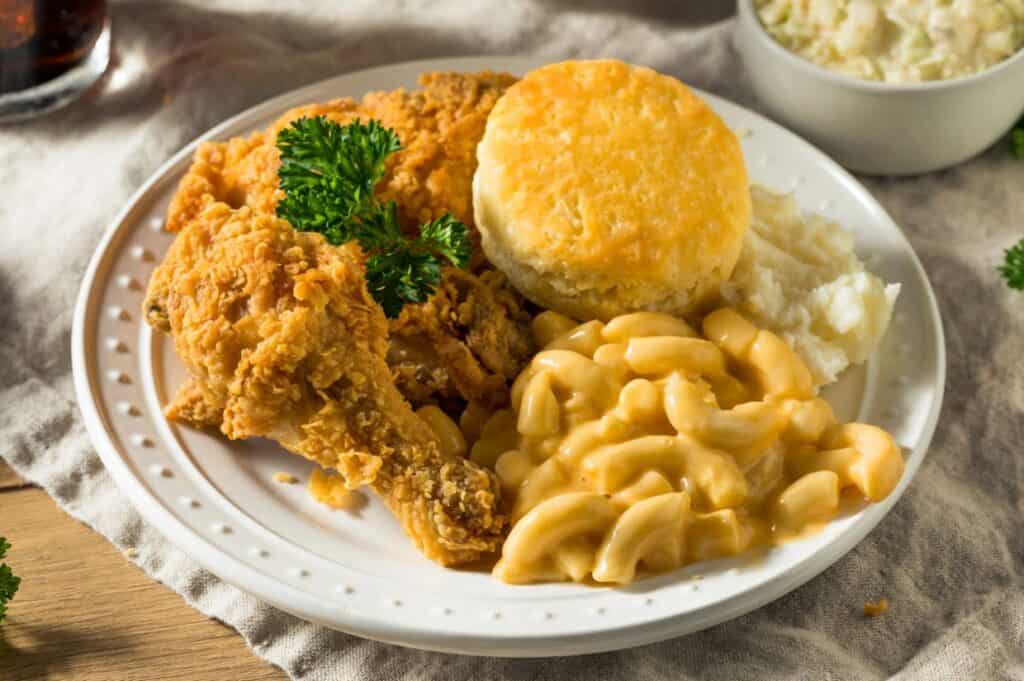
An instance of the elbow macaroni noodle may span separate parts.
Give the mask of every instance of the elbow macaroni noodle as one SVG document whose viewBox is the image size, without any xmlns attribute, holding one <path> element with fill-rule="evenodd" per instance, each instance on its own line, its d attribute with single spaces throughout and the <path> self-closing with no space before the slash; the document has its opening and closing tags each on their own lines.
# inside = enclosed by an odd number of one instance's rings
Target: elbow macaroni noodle
<svg viewBox="0 0 1024 681">
<path fill-rule="evenodd" d="M 533 331 L 541 350 L 513 384 L 511 408 L 497 411 L 485 420 L 473 414 L 471 459 L 494 469 L 511 504 L 512 527 L 493 574 L 511 583 L 572 580 L 622 584 L 632 581 L 640 570 L 659 573 L 696 561 L 738 554 L 753 546 L 777 543 L 836 515 L 846 490 L 874 503 L 893 491 L 903 472 L 902 454 L 890 436 L 879 428 L 859 423 L 837 424 L 829 404 L 817 396 L 809 370 L 787 344 L 769 331 L 759 329 L 731 309 L 721 309 L 704 318 L 701 336 L 685 322 L 663 314 L 643 312 L 579 324 L 554 312 L 543 312 L 534 320 Z M 430 410 L 422 413 L 448 451 L 466 451 L 454 422 Z"/>
</svg>

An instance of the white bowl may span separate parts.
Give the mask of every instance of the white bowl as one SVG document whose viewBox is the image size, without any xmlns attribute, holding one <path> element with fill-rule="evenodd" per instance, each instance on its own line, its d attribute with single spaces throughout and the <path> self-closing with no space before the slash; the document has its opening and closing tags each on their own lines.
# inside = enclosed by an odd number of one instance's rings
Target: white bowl
<svg viewBox="0 0 1024 681">
<path fill-rule="evenodd" d="M 950 80 L 900 84 L 862 80 L 826 69 L 802 58 L 780 45 L 763 27 L 751 0 L 739 0 L 734 44 L 748 72 L 755 92 L 771 115 L 816 144 L 849 169 L 871 174 L 906 175 L 942 169 L 977 155 L 1006 133 L 1024 112 L 1024 49 L 999 64 L 974 75 Z"/>
</svg>

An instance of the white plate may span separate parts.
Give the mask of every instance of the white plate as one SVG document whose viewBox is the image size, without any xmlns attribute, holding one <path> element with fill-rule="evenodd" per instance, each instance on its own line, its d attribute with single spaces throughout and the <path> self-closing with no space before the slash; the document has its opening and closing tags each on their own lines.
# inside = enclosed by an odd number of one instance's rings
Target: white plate
<svg viewBox="0 0 1024 681">
<path fill-rule="evenodd" d="M 900 230 L 860 184 L 824 155 L 772 122 L 717 97 L 704 95 L 732 128 L 750 130 L 742 145 L 754 181 L 779 190 L 794 191 L 804 209 L 822 212 L 856 232 L 859 251 L 886 280 L 903 283 L 893 327 L 868 368 L 849 372 L 828 395 L 842 417 L 856 417 L 886 427 L 906 449 L 908 466 L 897 490 L 884 502 L 837 521 L 813 537 L 778 548 L 758 560 L 706 563 L 616 589 L 571 585 L 507 586 L 482 573 L 442 569 L 421 557 L 380 502 L 372 498 L 359 512 L 331 511 L 308 498 L 303 485 L 280 485 L 270 479 L 275 471 L 290 471 L 305 480 L 310 465 L 263 440 L 237 443 L 166 422 L 160 409 L 185 374 L 167 338 L 152 333 L 139 316 L 147 279 L 174 238 L 161 228 L 169 199 L 197 144 L 184 148 L 143 185 L 105 235 L 87 271 L 76 308 L 72 346 L 77 397 L 90 435 L 109 471 L 148 522 L 207 569 L 269 603 L 308 620 L 365 637 L 422 648 L 482 655 L 535 656 L 576 654 L 624 648 L 692 632 L 743 614 L 783 595 L 824 570 L 860 541 L 897 502 L 923 461 L 941 405 L 945 363 L 941 324 L 935 299 L 920 264 Z M 297 90 L 236 116 L 200 138 L 225 139 L 267 125 L 284 110 L 303 103 L 413 85 L 421 71 L 498 69 L 522 73 L 540 62 L 517 58 L 472 58 L 400 64 L 345 75 Z"/>
</svg>

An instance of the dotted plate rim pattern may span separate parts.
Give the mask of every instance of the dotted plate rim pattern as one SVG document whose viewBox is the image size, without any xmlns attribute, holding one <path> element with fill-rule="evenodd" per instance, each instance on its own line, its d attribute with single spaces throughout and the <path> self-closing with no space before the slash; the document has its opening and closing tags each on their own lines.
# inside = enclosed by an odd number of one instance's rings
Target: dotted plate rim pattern
<svg viewBox="0 0 1024 681">
<path fill-rule="evenodd" d="M 857 417 L 887 426 L 907 450 L 907 471 L 897 490 L 886 500 L 835 522 L 816 536 L 778 548 L 760 561 L 720 561 L 646 579 L 624 588 L 600 588 L 575 585 L 507 586 L 479 574 L 446 570 L 423 561 L 366 554 L 364 563 L 347 536 L 338 536 L 338 552 L 327 556 L 303 536 L 268 528 L 251 506 L 228 493 L 232 480 L 212 479 L 202 471 L 195 441 L 188 441 L 160 415 L 162 340 L 144 324 L 139 311 L 148 278 L 174 237 L 162 230 L 166 204 L 200 140 L 226 138 L 264 125 L 283 111 L 298 104 L 414 84 L 418 73 L 434 70 L 506 70 L 521 74 L 543 62 L 534 59 L 490 57 L 437 60 L 390 65 L 336 77 L 275 98 L 215 127 L 171 158 L 138 190 L 101 240 L 85 275 L 75 309 L 71 347 L 76 394 L 89 434 L 108 470 L 146 520 L 208 570 L 266 602 L 308 620 L 365 637 L 420 648 L 479 655 L 532 656 L 579 654 L 631 647 L 703 629 L 758 608 L 813 578 L 855 546 L 897 502 L 925 457 L 941 407 L 945 375 L 945 351 L 938 306 L 923 269 L 899 228 L 855 179 L 807 143 L 767 119 L 707 93 L 701 93 L 741 136 L 752 179 L 781 191 L 794 191 L 802 207 L 835 218 L 855 232 L 859 251 L 884 278 L 904 284 L 894 322 L 882 346 L 861 373 Z M 299 530 L 308 520 L 298 512 L 286 520 Z"/>
</svg>

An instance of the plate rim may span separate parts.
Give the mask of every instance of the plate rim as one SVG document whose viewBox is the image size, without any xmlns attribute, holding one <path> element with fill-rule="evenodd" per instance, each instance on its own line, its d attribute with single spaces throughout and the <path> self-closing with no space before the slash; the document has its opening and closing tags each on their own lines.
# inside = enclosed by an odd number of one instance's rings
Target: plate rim
<svg viewBox="0 0 1024 681">
<path fill-rule="evenodd" d="M 542 57 L 496 56 L 436 58 L 393 63 L 346 72 L 280 94 L 226 119 L 189 142 L 156 169 L 130 197 L 99 240 L 81 282 L 74 309 L 71 344 L 74 390 L 90 441 L 121 491 L 148 523 L 203 567 L 232 585 L 302 619 L 371 639 L 422 649 L 474 655 L 533 657 L 594 653 L 638 646 L 697 631 L 736 618 L 779 598 L 826 570 L 862 541 L 892 509 L 926 457 L 936 429 L 944 397 L 947 365 L 945 336 L 940 308 L 929 278 L 906 235 L 876 199 L 856 178 L 811 144 L 760 113 L 730 102 L 768 127 L 793 139 L 817 161 L 830 168 L 857 199 L 890 223 L 920 278 L 934 325 L 936 358 L 935 395 L 918 442 L 923 454 L 899 494 L 875 506 L 874 518 L 846 530 L 829 547 L 829 557 L 822 561 L 820 552 L 756 587 L 715 602 L 699 610 L 628 625 L 610 625 L 594 631 L 568 633 L 522 632 L 514 636 L 484 633 L 472 635 L 452 634 L 404 626 L 398 618 L 386 622 L 327 607 L 295 607 L 296 602 L 309 601 L 308 595 L 285 582 L 268 577 L 231 557 L 185 524 L 142 484 L 120 454 L 94 399 L 93 382 L 88 370 L 86 329 L 90 316 L 90 298 L 98 275 L 123 225 L 155 185 L 165 180 L 173 167 L 191 156 L 199 144 L 244 119 L 280 109 L 336 81 L 400 70 L 468 70 L 499 69 L 520 72 L 550 61 Z M 701 96 L 722 97 L 693 88 Z M 224 569 L 225 558 L 233 569 Z M 536 648 L 543 641 L 546 648 Z"/>
</svg>

